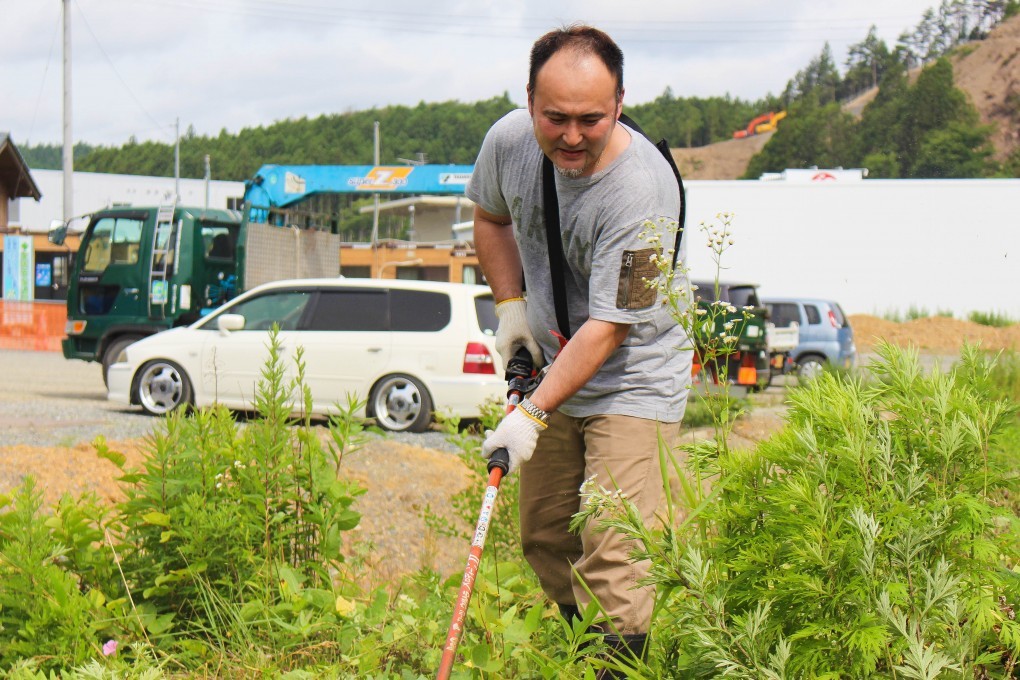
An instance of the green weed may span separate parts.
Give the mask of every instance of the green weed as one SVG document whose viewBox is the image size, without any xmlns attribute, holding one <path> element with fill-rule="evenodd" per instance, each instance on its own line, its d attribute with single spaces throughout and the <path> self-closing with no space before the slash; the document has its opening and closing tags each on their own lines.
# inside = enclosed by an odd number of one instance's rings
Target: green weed
<svg viewBox="0 0 1020 680">
<path fill-rule="evenodd" d="M 997 328 L 1005 328 L 1018 322 L 1004 313 L 994 311 L 990 312 L 972 311 L 968 316 L 968 320 L 981 325 Z"/>
</svg>

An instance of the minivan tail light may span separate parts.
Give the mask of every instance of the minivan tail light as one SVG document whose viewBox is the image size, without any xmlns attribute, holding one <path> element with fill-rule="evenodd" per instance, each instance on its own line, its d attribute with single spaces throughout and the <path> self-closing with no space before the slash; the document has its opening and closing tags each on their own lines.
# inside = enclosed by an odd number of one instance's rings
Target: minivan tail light
<svg viewBox="0 0 1020 680">
<path fill-rule="evenodd" d="M 833 328 L 837 329 L 840 327 L 836 319 L 834 312 L 829 309 L 828 314 L 829 321 Z"/>
<path fill-rule="evenodd" d="M 495 364 L 492 355 L 484 344 L 479 342 L 468 342 L 465 352 L 463 363 L 463 372 L 471 374 L 496 374 Z"/>
</svg>

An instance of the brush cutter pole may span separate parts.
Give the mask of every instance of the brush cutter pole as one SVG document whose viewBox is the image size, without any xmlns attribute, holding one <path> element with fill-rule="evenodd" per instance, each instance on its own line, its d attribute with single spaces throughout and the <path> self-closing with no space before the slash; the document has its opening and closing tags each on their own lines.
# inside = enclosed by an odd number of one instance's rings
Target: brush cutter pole
<svg viewBox="0 0 1020 680">
<path fill-rule="evenodd" d="M 447 680 L 450 676 L 463 630 L 464 625 L 497 495 L 502 478 L 509 470 L 509 452 L 504 447 L 494 451 L 488 462 L 487 469 L 489 477 L 468 558 L 447 636 L 436 680 Z M 508 364 L 506 377 L 509 383 L 507 413 L 513 410 L 529 387 L 532 377 L 532 365 L 530 355 L 523 347 Z"/>
</svg>

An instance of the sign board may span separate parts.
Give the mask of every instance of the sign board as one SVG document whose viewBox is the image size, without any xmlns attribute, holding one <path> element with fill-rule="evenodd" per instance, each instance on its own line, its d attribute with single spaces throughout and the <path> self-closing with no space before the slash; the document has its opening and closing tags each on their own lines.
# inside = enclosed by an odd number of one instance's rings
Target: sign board
<svg viewBox="0 0 1020 680">
<path fill-rule="evenodd" d="M 32 238 L 28 236 L 4 236 L 3 269 L 3 299 L 18 301 L 32 301 L 34 297 L 34 248 Z"/>
<path fill-rule="evenodd" d="M 35 266 L 35 284 L 36 288 L 44 288 L 52 285 L 52 264 L 48 263 L 37 263 Z"/>
</svg>

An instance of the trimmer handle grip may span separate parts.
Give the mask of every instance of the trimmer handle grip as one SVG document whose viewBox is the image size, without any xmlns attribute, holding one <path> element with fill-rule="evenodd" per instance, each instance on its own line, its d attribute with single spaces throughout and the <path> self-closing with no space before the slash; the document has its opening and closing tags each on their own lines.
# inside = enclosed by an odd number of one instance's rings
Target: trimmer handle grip
<svg viewBox="0 0 1020 680">
<path fill-rule="evenodd" d="M 499 468 L 502 472 L 504 476 L 508 474 L 510 461 L 508 449 L 504 448 L 500 448 L 495 450 L 488 460 L 487 471 L 491 473 L 494 469 Z"/>
</svg>

